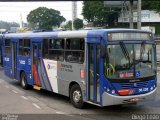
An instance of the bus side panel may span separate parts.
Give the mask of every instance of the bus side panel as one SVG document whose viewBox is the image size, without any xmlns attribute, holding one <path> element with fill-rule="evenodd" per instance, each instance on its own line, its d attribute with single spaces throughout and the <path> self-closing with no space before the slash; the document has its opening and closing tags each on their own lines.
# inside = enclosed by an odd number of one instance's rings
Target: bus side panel
<svg viewBox="0 0 160 120">
<path fill-rule="evenodd" d="M 46 76 L 47 76 L 45 80 L 45 84 L 47 87 L 47 88 L 51 87 L 52 91 L 56 93 L 59 93 L 58 90 L 57 75 L 57 61 L 52 60 L 44 59 L 44 63 L 45 71 L 43 72 L 46 72 Z"/>
<path fill-rule="evenodd" d="M 82 89 L 82 81 L 84 81 L 84 79 L 81 79 L 80 76 L 80 70 L 83 69 L 84 69 L 84 65 L 82 64 L 73 63 L 59 62 L 52 60 L 44 59 L 44 70 L 46 70 L 46 75 L 43 75 L 45 71 L 44 72 L 42 68 L 42 72 L 43 80 L 44 84 L 48 86 L 48 89 L 51 86 L 52 91 L 56 93 L 63 94 L 61 95 L 69 96 L 69 87 L 70 83 L 74 81 L 75 82 L 79 84 Z"/>
<path fill-rule="evenodd" d="M 12 67 L 11 54 L 3 54 L 4 56 L 3 57 L 4 71 L 5 75 L 9 77 L 10 78 L 12 78 Z"/>
<path fill-rule="evenodd" d="M 47 72 L 48 67 L 45 66 L 44 61 L 47 61 L 42 59 L 41 58 L 40 64 L 38 66 L 38 73 L 40 81 L 42 86 L 41 87 L 46 90 L 51 91 L 53 91 L 50 83 L 49 80 Z"/>
<path fill-rule="evenodd" d="M 31 77 L 31 59 L 29 57 L 23 56 L 18 56 L 17 59 L 17 68 L 18 74 L 17 75 L 17 79 L 20 80 L 20 74 L 22 71 L 25 72 L 25 73 L 27 77 L 27 83 L 31 85 L 33 84 Z"/>
<path fill-rule="evenodd" d="M 82 92 L 82 93 L 86 93 L 82 91 L 86 90 L 82 88 L 84 88 L 82 82 L 83 84 L 84 79 L 85 78 L 81 79 L 81 70 L 84 70 L 84 66 L 83 64 L 73 63 L 62 62 L 58 62 L 58 77 L 57 75 L 58 83 L 58 92 L 63 95 L 68 96 L 69 96 L 69 86 L 71 82 L 75 82 L 79 84 L 81 88 Z"/>
</svg>

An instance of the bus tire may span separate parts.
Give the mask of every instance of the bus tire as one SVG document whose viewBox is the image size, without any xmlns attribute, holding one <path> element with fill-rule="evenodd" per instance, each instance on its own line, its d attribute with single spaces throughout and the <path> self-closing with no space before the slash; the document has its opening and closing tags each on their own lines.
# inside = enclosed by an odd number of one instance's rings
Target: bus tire
<svg viewBox="0 0 160 120">
<path fill-rule="evenodd" d="M 70 92 L 70 100 L 73 106 L 77 108 L 81 108 L 80 109 L 84 107 L 84 103 L 82 94 L 80 86 L 77 84 L 75 84 L 71 87 Z"/>
<path fill-rule="evenodd" d="M 20 82 L 23 89 L 28 89 L 29 85 L 28 87 L 27 81 L 27 78 L 25 73 L 23 72 L 22 71 L 20 78 Z"/>
</svg>

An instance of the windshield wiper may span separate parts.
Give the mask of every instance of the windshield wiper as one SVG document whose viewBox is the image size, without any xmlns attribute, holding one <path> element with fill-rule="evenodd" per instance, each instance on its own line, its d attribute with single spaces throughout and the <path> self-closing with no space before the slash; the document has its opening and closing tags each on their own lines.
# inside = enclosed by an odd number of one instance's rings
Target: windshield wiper
<svg viewBox="0 0 160 120">
<path fill-rule="evenodd" d="M 140 59 L 135 60 L 135 64 L 137 64 L 141 62 L 143 62 L 143 57 L 145 49 L 145 42 L 144 40 L 141 44 L 140 53 Z M 145 62 L 145 61 L 144 60 L 144 62 Z"/>
<path fill-rule="evenodd" d="M 145 42 L 144 40 L 141 44 L 140 55 L 140 60 L 143 61 L 143 57 L 145 49 Z"/>
<path fill-rule="evenodd" d="M 127 49 L 123 41 L 120 41 L 120 46 L 126 59 L 128 59 L 129 63 L 129 67 L 130 65 L 130 57 Z"/>
</svg>

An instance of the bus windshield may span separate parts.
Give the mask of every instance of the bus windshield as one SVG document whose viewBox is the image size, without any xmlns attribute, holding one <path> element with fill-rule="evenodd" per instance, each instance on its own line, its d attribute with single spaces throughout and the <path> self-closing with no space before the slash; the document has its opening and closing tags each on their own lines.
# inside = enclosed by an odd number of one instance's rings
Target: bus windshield
<svg viewBox="0 0 160 120">
<path fill-rule="evenodd" d="M 141 78 L 145 77 L 154 76 L 156 73 L 156 66 L 155 53 L 155 49 L 154 45 L 150 44 L 146 44 L 142 42 L 142 44 L 128 44 L 122 43 L 114 45 L 108 45 L 106 46 L 107 50 L 107 55 L 105 59 L 104 60 L 104 71 L 107 78 L 111 79 L 115 79 L 134 78 Z"/>
</svg>

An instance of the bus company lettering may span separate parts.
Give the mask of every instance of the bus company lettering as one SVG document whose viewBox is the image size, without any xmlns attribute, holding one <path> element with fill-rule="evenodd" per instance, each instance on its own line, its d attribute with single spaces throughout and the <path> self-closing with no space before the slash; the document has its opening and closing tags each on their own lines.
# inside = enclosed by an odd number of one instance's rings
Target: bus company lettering
<svg viewBox="0 0 160 120">
<path fill-rule="evenodd" d="M 28 59 L 28 65 L 31 65 L 31 59 Z"/>
<path fill-rule="evenodd" d="M 69 72 L 73 72 L 72 67 L 72 65 L 65 65 L 67 64 L 58 63 L 58 70 L 63 71 Z"/>
<path fill-rule="evenodd" d="M 5 61 L 9 62 L 11 60 L 9 58 L 5 57 L 4 60 Z"/>
<path fill-rule="evenodd" d="M 23 60 L 19 60 L 19 63 L 25 65 L 25 61 Z"/>
</svg>

